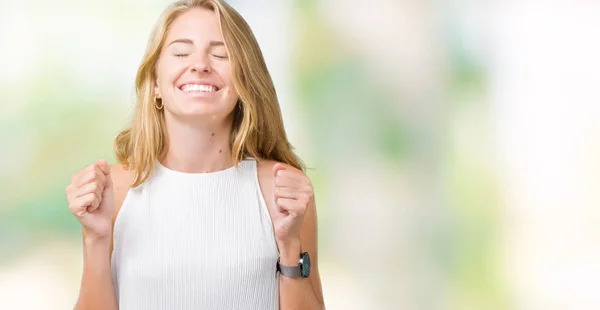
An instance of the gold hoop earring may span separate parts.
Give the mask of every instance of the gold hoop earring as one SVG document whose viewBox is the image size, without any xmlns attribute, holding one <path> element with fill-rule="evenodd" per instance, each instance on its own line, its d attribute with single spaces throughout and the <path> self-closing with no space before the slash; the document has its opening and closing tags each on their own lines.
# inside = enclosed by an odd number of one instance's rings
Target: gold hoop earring
<svg viewBox="0 0 600 310">
<path fill-rule="evenodd" d="M 156 97 L 158 96 L 154 96 L 154 101 L 155 107 L 159 110 L 161 110 L 164 106 L 162 102 L 162 99 L 158 98 Z M 157 102 L 157 99 L 160 99 L 160 106 Z"/>
</svg>

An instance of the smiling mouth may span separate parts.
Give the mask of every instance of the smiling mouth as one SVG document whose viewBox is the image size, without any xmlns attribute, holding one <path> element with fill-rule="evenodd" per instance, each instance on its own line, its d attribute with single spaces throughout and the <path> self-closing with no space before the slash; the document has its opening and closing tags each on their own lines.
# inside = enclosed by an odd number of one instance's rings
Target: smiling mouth
<svg viewBox="0 0 600 310">
<path fill-rule="evenodd" d="M 182 85 L 179 89 L 185 93 L 211 93 L 219 91 L 219 88 L 213 85 L 201 84 L 184 84 L 186 85 Z"/>
</svg>

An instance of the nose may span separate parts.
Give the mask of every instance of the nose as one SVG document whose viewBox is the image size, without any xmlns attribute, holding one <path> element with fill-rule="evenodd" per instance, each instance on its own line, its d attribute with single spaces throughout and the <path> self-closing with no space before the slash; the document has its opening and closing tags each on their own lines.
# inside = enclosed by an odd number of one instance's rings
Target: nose
<svg viewBox="0 0 600 310">
<path fill-rule="evenodd" d="M 212 69 L 207 59 L 208 58 L 204 56 L 200 56 L 193 60 L 193 62 L 191 66 L 191 71 L 196 73 L 201 72 L 206 73 L 210 73 Z"/>
</svg>

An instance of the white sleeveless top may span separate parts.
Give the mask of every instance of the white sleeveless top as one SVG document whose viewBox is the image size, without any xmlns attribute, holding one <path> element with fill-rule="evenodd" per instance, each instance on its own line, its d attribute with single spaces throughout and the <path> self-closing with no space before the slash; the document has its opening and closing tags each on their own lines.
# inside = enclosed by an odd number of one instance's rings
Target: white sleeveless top
<svg viewBox="0 0 600 310">
<path fill-rule="evenodd" d="M 267 310 L 279 308 L 279 289 L 276 268 L 278 254 L 272 223 L 258 182 L 256 161 L 251 158 L 239 163 L 238 167 L 211 173 L 184 173 L 171 170 L 157 163 L 155 171 L 141 186 L 129 190 L 117 217 L 114 228 L 114 248 L 111 260 L 113 281 L 120 310 L 187 309 L 253 309 Z"/>
</svg>

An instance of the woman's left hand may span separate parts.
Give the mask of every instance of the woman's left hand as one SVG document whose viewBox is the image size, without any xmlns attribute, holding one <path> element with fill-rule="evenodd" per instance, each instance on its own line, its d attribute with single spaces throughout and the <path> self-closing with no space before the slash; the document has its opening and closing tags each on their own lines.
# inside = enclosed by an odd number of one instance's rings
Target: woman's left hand
<svg viewBox="0 0 600 310">
<path fill-rule="evenodd" d="M 277 207 L 273 221 L 276 239 L 279 249 L 300 246 L 300 232 L 308 204 L 313 200 L 313 187 L 309 178 L 300 170 L 294 167 L 280 163 L 276 163 L 273 167 L 274 178 L 273 191 L 274 200 Z"/>
</svg>

